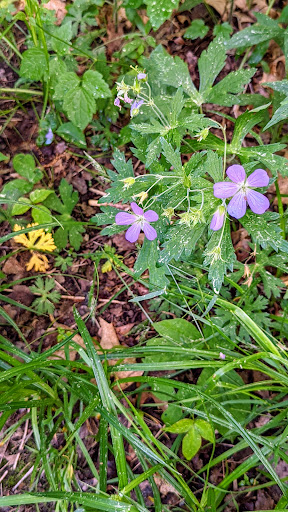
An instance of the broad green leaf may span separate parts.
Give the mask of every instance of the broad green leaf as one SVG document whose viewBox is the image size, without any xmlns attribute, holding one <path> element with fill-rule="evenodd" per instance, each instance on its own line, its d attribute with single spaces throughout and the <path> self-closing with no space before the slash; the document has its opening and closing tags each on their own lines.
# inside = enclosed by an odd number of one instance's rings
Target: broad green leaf
<svg viewBox="0 0 288 512">
<path fill-rule="evenodd" d="M 69 120 L 71 120 L 74 125 L 80 129 L 83 130 L 93 118 L 93 114 L 96 112 L 96 108 L 95 101 L 90 93 L 82 87 L 77 87 L 77 88 L 69 90 L 65 95 L 63 103 L 63 107 L 66 113 Z"/>
<path fill-rule="evenodd" d="M 169 231 L 169 235 L 167 237 L 167 241 L 164 242 L 164 248 L 160 254 L 160 263 L 167 263 L 173 259 L 178 260 L 184 254 L 188 257 L 194 249 L 197 242 L 203 233 L 206 227 L 206 224 L 198 224 L 194 227 L 185 225 L 181 225 L 177 224 L 171 227 Z"/>
<path fill-rule="evenodd" d="M 182 443 L 182 451 L 184 456 L 187 460 L 191 460 L 194 457 L 201 447 L 201 436 L 199 432 L 195 427 L 193 422 L 192 426 L 184 437 Z"/>
<path fill-rule="evenodd" d="M 171 15 L 173 10 L 178 8 L 179 0 L 145 0 L 147 7 L 147 14 L 152 25 L 153 29 L 158 29 Z"/>
<path fill-rule="evenodd" d="M 223 160 L 219 155 L 218 157 L 217 153 L 209 150 L 207 153 L 207 158 L 205 163 L 204 166 L 205 171 L 211 176 L 215 183 L 221 181 L 223 181 Z"/>
<path fill-rule="evenodd" d="M 82 148 L 86 148 L 86 142 L 85 137 L 82 131 L 71 122 L 69 122 L 62 124 L 56 131 L 56 133 L 66 141 L 75 145 L 78 147 Z"/>
<path fill-rule="evenodd" d="M 33 185 L 25 180 L 23 179 L 14 179 L 16 180 L 11 180 L 11 181 L 4 185 L 3 189 L 1 191 L 1 196 L 3 197 L 8 196 L 10 200 L 11 199 L 16 199 L 20 198 L 23 194 L 30 192 L 33 187 Z"/>
<path fill-rule="evenodd" d="M 208 32 L 209 31 L 209 27 L 205 25 L 205 24 L 204 20 L 200 19 L 197 19 L 193 20 L 189 28 L 185 31 L 184 36 L 184 38 L 193 40 L 199 38 L 204 38 Z"/>
<path fill-rule="evenodd" d="M 230 147 L 231 152 L 238 153 L 241 147 L 244 137 L 250 132 L 253 127 L 261 121 L 265 113 L 262 109 L 259 112 L 247 111 L 240 115 L 236 120 L 234 128 L 234 132 L 233 137 L 231 143 L 231 149 Z"/>
<path fill-rule="evenodd" d="M 194 420 L 185 418 L 177 422 L 170 426 L 165 428 L 165 431 L 167 431 L 171 433 L 175 433 L 180 434 L 187 432 L 190 428 L 191 429 L 194 423 Z"/>
<path fill-rule="evenodd" d="M 82 86 L 93 98 L 98 99 L 102 99 L 111 97 L 111 92 L 108 85 L 105 81 L 100 73 L 92 70 L 89 70 L 84 73 L 82 81 Z"/>
<path fill-rule="evenodd" d="M 244 69 L 229 73 L 226 77 L 213 87 L 211 91 L 208 90 L 204 96 L 205 102 L 210 103 L 214 103 L 218 105 L 231 106 L 240 102 L 235 94 L 240 93 L 245 85 L 250 82 L 251 78 L 255 73 L 255 69 Z"/>
<path fill-rule="evenodd" d="M 40 203 L 41 202 L 45 200 L 52 192 L 52 190 L 42 189 L 36 189 L 30 193 L 30 201 L 34 204 Z"/>
<path fill-rule="evenodd" d="M 9 160 L 9 156 L 4 155 L 1 151 L 0 154 L 0 162 L 4 161 Z"/>
<path fill-rule="evenodd" d="M 283 79 L 283 80 L 275 82 L 269 82 L 263 83 L 263 87 L 264 86 L 271 88 L 276 91 L 285 95 L 288 96 L 288 81 L 287 79 Z"/>
<path fill-rule="evenodd" d="M 60 75 L 58 82 L 55 88 L 54 99 L 56 100 L 60 100 L 60 101 L 64 100 L 67 93 L 72 90 L 77 89 L 80 83 L 80 80 L 76 73 L 72 72 L 67 72 L 65 73 Z"/>
<path fill-rule="evenodd" d="M 16 172 L 30 181 L 35 169 L 35 162 L 33 156 L 29 154 L 25 154 L 19 153 L 13 158 L 13 166 Z"/>
<path fill-rule="evenodd" d="M 230 34 L 233 32 L 233 27 L 227 22 L 223 22 L 225 23 L 219 24 L 214 26 L 213 31 L 213 35 L 217 37 L 222 35 L 223 39 L 229 39 Z"/>
<path fill-rule="evenodd" d="M 277 252 L 280 250 L 283 252 L 288 253 L 288 242 L 281 237 L 281 229 L 279 226 L 279 214 L 272 212 L 267 212 L 262 215 L 257 215 L 247 209 L 246 215 L 241 219 L 241 223 L 252 237 L 252 241 L 257 243 L 264 249 L 271 247 Z"/>
<path fill-rule="evenodd" d="M 37 81 L 41 80 L 48 70 L 48 65 L 45 53 L 43 49 L 38 48 L 34 47 L 23 52 L 22 57 L 20 68 L 20 76 L 24 78 L 32 80 Z"/>
<path fill-rule="evenodd" d="M 29 199 L 25 197 L 19 198 L 19 203 L 17 203 L 13 205 L 11 214 L 14 216 L 15 215 L 21 215 L 25 213 L 30 209 L 31 205 L 31 203 Z"/>
<path fill-rule="evenodd" d="M 41 205 L 36 208 L 32 208 L 31 214 L 34 221 L 35 222 L 40 225 L 40 224 L 44 224 L 53 222 L 53 219 L 50 212 L 48 208 L 43 205 Z"/>
<path fill-rule="evenodd" d="M 199 339 L 201 335 L 197 328 L 190 322 L 184 319 L 179 318 L 177 319 L 164 320 L 153 324 L 153 326 L 158 333 L 162 336 L 172 341 L 180 343 L 191 344 L 191 349 L 193 346 L 193 341 Z"/>
<path fill-rule="evenodd" d="M 51 43 L 53 49 L 57 54 L 61 56 L 69 54 L 70 49 L 70 45 L 72 37 L 72 25 L 69 21 L 60 26 L 56 26 L 51 28 L 49 26 L 49 32 L 52 34 Z"/>
<path fill-rule="evenodd" d="M 213 430 L 211 426 L 207 421 L 200 419 L 196 419 L 194 425 L 195 425 L 195 429 L 198 430 L 202 438 L 211 442 L 212 444 L 214 441 L 214 434 Z"/>
<path fill-rule="evenodd" d="M 147 270 L 149 270 L 149 278 L 151 284 L 158 287 L 162 287 L 168 285 L 169 281 L 165 275 L 165 267 L 160 267 L 157 265 L 159 257 L 159 252 L 157 240 L 151 241 L 145 238 L 144 242 L 135 264 L 134 269 L 135 274 L 140 276 Z"/>
</svg>

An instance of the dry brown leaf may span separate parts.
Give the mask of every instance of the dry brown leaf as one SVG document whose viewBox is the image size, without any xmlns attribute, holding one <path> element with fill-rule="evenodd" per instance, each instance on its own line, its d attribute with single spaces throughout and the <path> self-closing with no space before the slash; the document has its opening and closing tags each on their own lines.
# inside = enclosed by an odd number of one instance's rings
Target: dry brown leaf
<svg viewBox="0 0 288 512">
<path fill-rule="evenodd" d="M 154 480 L 156 484 L 159 489 L 160 493 L 165 496 L 169 493 L 171 493 L 178 494 L 174 487 L 165 480 L 160 477 L 161 476 L 155 475 L 154 476 Z"/>
<path fill-rule="evenodd" d="M 212 7 L 222 16 L 228 13 L 230 8 L 230 1 L 228 0 L 206 0 L 206 3 Z"/>
<path fill-rule="evenodd" d="M 100 344 L 103 349 L 110 349 L 114 347 L 120 346 L 120 344 L 113 324 L 107 322 L 103 319 L 99 317 L 99 322 L 101 329 L 101 339 Z M 143 373 L 143 371 L 135 371 L 132 370 L 128 371 L 123 371 L 115 372 L 115 378 L 120 379 L 130 377 L 141 376 Z M 132 364 L 136 363 L 136 359 L 132 358 L 127 358 L 122 362 L 125 364 Z M 131 382 L 126 382 L 120 384 L 121 389 L 123 390 L 130 386 Z M 115 364 L 115 360 L 109 360 L 109 364 Z"/>
<path fill-rule="evenodd" d="M 60 25 L 67 13 L 67 11 L 65 7 L 65 2 L 64 2 L 60 0 L 50 0 L 45 4 L 43 4 L 43 7 L 49 10 L 55 11 L 57 20 L 56 25 Z"/>
</svg>

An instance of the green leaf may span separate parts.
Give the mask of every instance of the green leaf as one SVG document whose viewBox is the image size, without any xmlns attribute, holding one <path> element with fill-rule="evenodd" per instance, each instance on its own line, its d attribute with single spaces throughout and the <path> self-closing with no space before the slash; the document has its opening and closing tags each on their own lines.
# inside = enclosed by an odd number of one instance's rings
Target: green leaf
<svg viewBox="0 0 288 512">
<path fill-rule="evenodd" d="M 153 29 L 158 29 L 166 20 L 170 18 L 173 10 L 178 8 L 179 0 L 145 0 L 147 7 L 147 14 L 152 25 Z"/>
<path fill-rule="evenodd" d="M 111 97 L 111 92 L 108 85 L 103 78 L 100 72 L 89 70 L 84 73 L 82 81 L 82 86 L 93 98 L 98 99 L 102 99 Z"/>
<path fill-rule="evenodd" d="M 68 226 L 69 230 L 69 241 L 71 246 L 77 251 L 78 251 L 81 245 L 83 238 L 81 234 L 85 232 L 85 228 L 78 222 L 74 222 L 74 223 L 70 222 Z"/>
<path fill-rule="evenodd" d="M 68 21 L 60 26 L 49 27 L 49 30 L 52 36 L 51 39 L 51 44 L 53 49 L 57 54 L 61 56 L 69 54 L 70 50 L 70 45 L 73 34 L 72 31 L 72 23 Z"/>
<path fill-rule="evenodd" d="M 224 40 L 225 39 L 229 39 L 230 34 L 233 32 L 233 27 L 227 22 L 223 22 L 225 23 L 219 24 L 214 26 L 213 31 L 213 35 L 217 37 L 218 36 L 222 36 Z"/>
<path fill-rule="evenodd" d="M 186 432 L 192 428 L 194 423 L 194 421 L 190 419 L 185 418 L 177 422 L 170 426 L 165 428 L 164 430 L 171 433 L 176 433 L 181 434 Z"/>
<path fill-rule="evenodd" d="M 135 264 L 134 269 L 135 274 L 139 276 L 143 274 L 147 270 L 149 270 L 149 279 L 151 284 L 158 287 L 163 287 L 169 284 L 169 281 L 165 275 L 165 267 L 158 267 L 159 252 L 157 240 L 151 241 L 145 238 L 144 242 Z M 115 212 L 114 217 L 115 219 Z"/>
<path fill-rule="evenodd" d="M 205 102 L 210 103 L 214 103 L 218 105 L 228 106 L 232 106 L 240 102 L 235 94 L 240 93 L 245 85 L 250 82 L 251 78 L 255 74 L 256 70 L 252 68 L 253 69 L 244 69 L 229 73 L 226 77 L 213 87 L 211 91 L 207 91 L 206 95 L 204 93 Z"/>
<path fill-rule="evenodd" d="M 249 27 L 245 28 L 233 35 L 227 46 L 228 49 L 237 48 L 245 48 L 253 46 L 265 41 L 273 39 L 281 34 L 283 31 L 276 22 L 275 27 L 259 26 L 253 24 Z"/>
<path fill-rule="evenodd" d="M 286 98 L 281 104 L 281 106 L 276 110 L 271 119 L 266 125 L 264 128 L 264 131 L 278 123 L 288 118 L 288 98 Z"/>
<path fill-rule="evenodd" d="M 207 153 L 207 158 L 205 163 L 204 166 L 205 171 L 210 175 L 215 183 L 221 181 L 223 181 L 223 161 L 222 157 L 218 156 L 217 153 L 209 150 Z"/>
<path fill-rule="evenodd" d="M 30 201 L 34 204 L 36 204 L 44 201 L 52 192 L 52 190 L 44 189 L 36 189 L 30 193 Z"/>
<path fill-rule="evenodd" d="M 25 154 L 19 153 L 13 158 L 13 166 L 16 172 L 20 175 L 24 177 L 29 181 L 31 181 L 32 176 L 33 176 L 35 168 L 35 162 L 33 156 L 29 154 Z"/>
<path fill-rule="evenodd" d="M 160 263 L 167 263 L 173 259 L 179 260 L 183 253 L 188 257 L 194 249 L 197 242 L 202 235 L 204 230 L 206 227 L 205 223 L 197 225 L 193 227 L 189 227 L 186 225 L 180 225 L 177 223 L 176 225 L 172 226 L 169 232 L 167 239 L 164 243 L 164 248 L 160 255 Z"/>
<path fill-rule="evenodd" d="M 80 83 L 80 80 L 76 73 L 72 72 L 67 72 L 65 73 L 60 75 L 58 82 L 55 88 L 54 99 L 57 100 L 63 100 L 68 92 L 74 89 L 76 90 Z"/>
<path fill-rule="evenodd" d="M 21 64 L 19 73 L 21 77 L 32 80 L 36 81 L 40 81 L 48 71 L 48 65 L 45 54 L 44 50 L 35 47 L 27 50 L 23 52 Z"/>
<path fill-rule="evenodd" d="M 9 160 L 9 156 L 5 156 L 1 151 L 0 154 L 0 162 L 4 161 Z"/>
<path fill-rule="evenodd" d="M 17 203 L 13 205 L 11 214 L 12 216 L 17 215 L 21 215 L 25 213 L 30 209 L 31 205 L 31 203 L 29 199 L 24 197 L 20 197 L 22 198 L 19 198 L 19 203 Z M 27 204 L 22 204 L 25 203 Z"/>
<path fill-rule="evenodd" d="M 196 327 L 186 320 L 179 318 L 177 319 L 164 320 L 153 324 L 153 326 L 158 333 L 169 340 L 182 344 L 184 343 L 188 344 L 192 346 L 192 342 L 200 338 L 200 334 Z"/>
<path fill-rule="evenodd" d="M 213 233 L 206 247 L 204 265 L 209 266 L 209 279 L 212 283 L 213 289 L 216 293 L 219 293 L 228 269 L 232 271 L 233 269 L 233 265 L 236 260 L 235 254 L 231 239 L 230 228 L 229 222 L 225 221 L 225 225 L 221 230 L 213 232 Z M 224 229 L 224 232 L 222 236 L 222 229 Z"/>
<path fill-rule="evenodd" d="M 85 148 L 87 147 L 85 137 L 82 131 L 71 122 L 69 122 L 62 124 L 55 132 L 67 142 L 71 143 L 81 148 Z"/>
<path fill-rule="evenodd" d="M 194 457 L 201 447 L 201 436 L 199 432 L 195 427 L 193 422 L 192 426 L 184 437 L 182 443 L 182 452 L 184 456 L 187 460 L 191 460 Z"/>
<path fill-rule="evenodd" d="M 167 142 L 162 136 L 160 139 L 162 147 L 162 150 L 163 154 L 167 160 L 172 166 L 176 172 L 177 173 L 182 174 L 182 164 L 180 155 L 179 151 L 173 149 L 172 145 Z"/>
<path fill-rule="evenodd" d="M 42 205 L 36 208 L 32 208 L 32 210 L 31 214 L 34 221 L 35 222 L 40 225 L 40 224 L 44 224 L 53 222 L 53 220 L 50 212 L 49 209 Z"/>
<path fill-rule="evenodd" d="M 233 137 L 231 143 L 231 152 L 238 153 L 241 147 L 243 141 L 246 135 L 250 132 L 252 128 L 262 120 L 264 115 L 263 109 L 258 112 L 248 111 L 247 111 L 240 115 L 236 120 L 234 127 L 234 132 Z"/>
<path fill-rule="evenodd" d="M 197 419 L 194 424 L 195 425 L 195 429 L 198 430 L 202 438 L 211 442 L 212 443 L 213 443 L 215 438 L 214 436 L 214 432 L 210 424 L 206 421 L 201 419 Z"/>
<path fill-rule="evenodd" d="M 200 87 L 199 89 L 200 93 L 203 93 L 213 86 L 214 81 L 224 66 L 226 58 L 226 53 L 222 38 L 217 38 L 209 45 L 208 49 L 203 51 L 198 61 L 198 66 L 200 77 Z"/>
<path fill-rule="evenodd" d="M 201 19 L 197 19 L 193 20 L 189 28 L 185 31 L 184 36 L 184 38 L 193 40 L 194 39 L 200 38 L 204 38 L 208 32 L 209 31 L 209 27 L 205 25 L 205 22 Z"/>
<path fill-rule="evenodd" d="M 77 127 L 82 130 L 86 127 L 93 117 L 93 115 L 96 111 L 95 101 L 92 95 L 83 88 L 79 86 L 68 91 L 65 95 L 63 103 L 63 107 L 66 113 L 69 120 Z"/>
<path fill-rule="evenodd" d="M 262 215 L 256 215 L 251 211 L 247 210 L 246 215 L 241 219 L 241 223 L 246 230 L 248 231 L 252 238 L 252 241 L 257 243 L 264 249 L 271 247 L 277 252 L 280 251 L 288 253 L 288 242 L 281 237 L 281 229 L 279 226 L 279 216 L 277 213 L 267 212 Z"/>
</svg>

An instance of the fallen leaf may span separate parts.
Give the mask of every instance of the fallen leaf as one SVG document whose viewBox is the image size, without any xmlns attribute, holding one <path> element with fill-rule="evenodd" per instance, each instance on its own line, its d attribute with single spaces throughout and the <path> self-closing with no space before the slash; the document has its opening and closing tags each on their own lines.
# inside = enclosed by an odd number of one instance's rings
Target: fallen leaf
<svg viewBox="0 0 288 512">
<path fill-rule="evenodd" d="M 8 275 L 12 274 L 15 275 L 21 273 L 25 270 L 22 266 L 17 260 L 16 256 L 12 256 L 6 261 L 2 269 L 4 273 Z"/>
<path fill-rule="evenodd" d="M 206 0 L 206 3 L 211 6 L 222 16 L 228 13 L 230 9 L 230 1 L 228 0 Z"/>
<path fill-rule="evenodd" d="M 67 11 L 65 7 L 65 2 L 64 2 L 60 0 L 50 0 L 45 4 L 43 4 L 43 7 L 49 10 L 55 11 L 57 20 L 56 25 L 60 25 L 67 13 Z"/>
<path fill-rule="evenodd" d="M 107 350 L 117 346 L 121 346 L 113 324 L 107 322 L 103 319 L 99 317 L 99 322 L 101 330 L 100 333 L 101 339 L 100 344 L 102 348 Z M 115 378 L 120 379 L 130 377 L 141 376 L 143 373 L 143 371 L 135 371 L 132 370 L 128 371 L 123 371 L 115 372 Z M 123 364 L 132 364 L 136 363 L 136 358 L 127 358 L 123 360 Z M 130 386 L 131 382 L 125 382 L 120 384 L 121 389 L 123 390 Z M 116 364 L 116 360 L 109 360 L 109 364 L 112 365 Z"/>
</svg>

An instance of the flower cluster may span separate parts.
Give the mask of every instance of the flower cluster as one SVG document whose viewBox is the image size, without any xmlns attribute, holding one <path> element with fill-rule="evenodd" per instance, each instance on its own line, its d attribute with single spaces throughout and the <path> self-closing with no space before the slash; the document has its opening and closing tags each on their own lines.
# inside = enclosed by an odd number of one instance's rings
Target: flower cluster
<svg viewBox="0 0 288 512">
<path fill-rule="evenodd" d="M 15 235 L 14 239 L 17 243 L 21 244 L 30 250 L 32 256 L 26 266 L 27 271 L 31 271 L 34 266 L 35 271 L 45 272 L 49 267 L 48 259 L 45 255 L 33 251 L 46 251 L 51 252 L 55 250 L 56 246 L 53 239 L 51 233 L 47 233 L 42 229 L 37 229 L 24 234 Z M 15 224 L 13 231 L 19 231 L 25 228 Z M 28 224 L 27 228 L 37 226 L 37 223 L 33 224 Z"/>
<path fill-rule="evenodd" d="M 140 97 L 141 89 L 141 82 L 146 82 L 146 74 L 143 72 L 139 72 L 136 77 L 132 86 L 126 84 L 123 79 L 121 82 L 117 82 L 117 96 L 113 104 L 121 109 L 121 101 L 131 105 L 130 112 L 131 118 L 135 117 L 139 112 L 140 107 L 144 104 L 144 99 Z M 129 95 L 130 93 L 137 97 L 133 99 Z"/>
<path fill-rule="evenodd" d="M 227 207 L 228 214 L 237 219 L 241 218 L 246 214 L 247 203 L 253 212 L 257 214 L 263 214 L 269 207 L 269 199 L 262 194 L 254 190 L 254 188 L 265 187 L 269 184 L 269 177 L 266 171 L 262 169 L 256 169 L 248 178 L 244 169 L 241 165 L 231 165 L 226 172 L 231 181 L 227 181 L 219 182 L 214 184 L 214 196 L 223 200 L 232 197 Z M 217 231 L 223 226 L 226 210 L 225 206 L 219 206 L 213 216 L 210 226 L 212 230 Z"/>
</svg>

